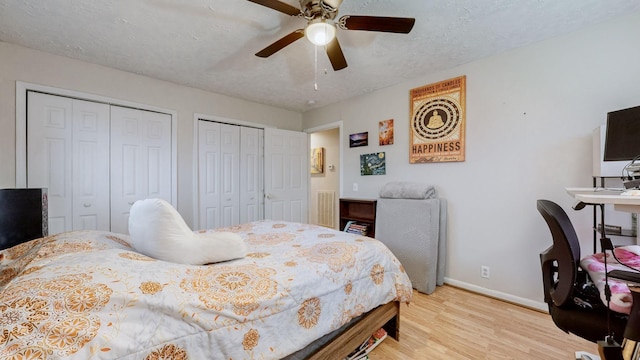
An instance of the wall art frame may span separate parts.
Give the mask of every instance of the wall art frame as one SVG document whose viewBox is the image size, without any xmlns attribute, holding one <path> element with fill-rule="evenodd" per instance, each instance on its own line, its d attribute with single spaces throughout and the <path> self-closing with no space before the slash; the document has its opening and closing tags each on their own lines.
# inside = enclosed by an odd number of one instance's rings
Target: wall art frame
<svg viewBox="0 0 640 360">
<path fill-rule="evenodd" d="M 310 174 L 324 174 L 324 148 L 322 147 L 311 148 L 310 159 Z"/>
<path fill-rule="evenodd" d="M 360 168 L 362 176 L 369 175 L 386 175 L 386 159 L 385 152 L 376 152 L 378 153 L 364 154 L 360 154 Z"/>
<path fill-rule="evenodd" d="M 357 133 L 351 134 L 349 136 L 349 146 L 350 148 L 355 147 L 368 146 L 368 132 L 359 132 L 361 133 Z"/>
<path fill-rule="evenodd" d="M 466 96 L 466 75 L 450 79 L 416 88 L 410 90 L 410 132 L 409 159 L 410 163 L 456 162 L 465 161 Z"/>
<path fill-rule="evenodd" d="M 392 119 L 385 120 L 379 121 L 379 136 L 378 134 L 379 141 L 379 145 L 381 146 L 394 144 L 394 120 Z"/>
</svg>

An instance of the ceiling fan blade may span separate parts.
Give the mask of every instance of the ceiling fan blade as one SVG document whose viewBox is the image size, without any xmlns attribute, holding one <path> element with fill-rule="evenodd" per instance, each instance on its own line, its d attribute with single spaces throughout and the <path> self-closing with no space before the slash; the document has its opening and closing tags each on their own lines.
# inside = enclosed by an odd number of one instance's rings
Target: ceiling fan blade
<svg viewBox="0 0 640 360">
<path fill-rule="evenodd" d="M 330 43 L 326 45 L 326 52 L 332 65 L 334 71 L 338 71 L 347 67 L 347 63 L 339 43 L 336 36 Z"/>
<path fill-rule="evenodd" d="M 302 12 L 298 8 L 277 0 L 247 0 L 249 1 L 281 12 L 293 16 L 297 16 Z"/>
<path fill-rule="evenodd" d="M 270 56 L 292 43 L 301 38 L 304 37 L 304 29 L 298 29 L 291 33 L 278 40 L 255 54 L 256 56 L 265 58 Z"/>
<path fill-rule="evenodd" d="M 338 25 L 341 29 L 350 30 L 359 30 L 384 32 L 401 33 L 409 33 L 412 29 L 415 22 L 415 18 L 386 17 L 370 16 L 358 16 L 344 15 L 339 20 Z"/>
</svg>

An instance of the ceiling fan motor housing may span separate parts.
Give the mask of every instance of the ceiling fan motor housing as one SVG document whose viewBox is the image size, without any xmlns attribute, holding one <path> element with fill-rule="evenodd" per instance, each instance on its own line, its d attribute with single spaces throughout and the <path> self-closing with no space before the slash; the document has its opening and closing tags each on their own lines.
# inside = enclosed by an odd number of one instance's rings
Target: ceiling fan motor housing
<svg viewBox="0 0 640 360">
<path fill-rule="evenodd" d="M 330 5 L 326 2 L 321 0 L 300 0 L 301 12 L 303 17 L 308 20 L 319 19 L 327 19 L 332 20 L 336 17 L 338 8 Z"/>
</svg>

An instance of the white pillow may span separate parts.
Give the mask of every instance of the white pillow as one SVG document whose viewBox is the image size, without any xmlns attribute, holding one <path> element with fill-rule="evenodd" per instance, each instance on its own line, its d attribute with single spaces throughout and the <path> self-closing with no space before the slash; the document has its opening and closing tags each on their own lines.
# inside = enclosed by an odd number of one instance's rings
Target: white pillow
<svg viewBox="0 0 640 360">
<path fill-rule="evenodd" d="M 161 199 L 148 199 L 136 201 L 130 209 L 129 228 L 131 244 L 138 252 L 157 259 L 171 262 L 196 265 L 200 265 L 240 258 L 246 256 L 246 246 L 243 240 L 239 235 L 229 232 L 195 233 L 191 230 L 177 211 L 172 205 Z"/>
</svg>

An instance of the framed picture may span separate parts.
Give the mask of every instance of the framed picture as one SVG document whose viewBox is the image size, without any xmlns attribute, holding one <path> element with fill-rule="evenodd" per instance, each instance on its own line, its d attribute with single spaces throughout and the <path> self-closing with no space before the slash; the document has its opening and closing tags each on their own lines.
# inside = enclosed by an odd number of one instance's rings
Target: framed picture
<svg viewBox="0 0 640 360">
<path fill-rule="evenodd" d="M 368 132 L 363 132 L 359 133 L 349 134 L 349 144 L 350 148 L 353 147 L 368 146 Z"/>
<path fill-rule="evenodd" d="M 311 174 L 324 174 L 324 148 L 319 147 L 317 148 L 311 148 L 311 157 L 310 162 L 311 166 L 310 171 Z"/>
<path fill-rule="evenodd" d="M 410 90 L 411 101 L 409 159 L 410 163 L 455 162 L 465 160 L 466 92 L 466 75 Z"/>
<path fill-rule="evenodd" d="M 394 122 L 393 118 L 388 120 L 384 120 L 379 122 L 379 146 L 388 145 L 392 145 L 394 142 Z"/>
<path fill-rule="evenodd" d="M 377 152 L 379 153 L 364 154 L 360 155 L 360 163 L 361 175 L 386 175 L 386 161 L 384 152 Z"/>
</svg>

